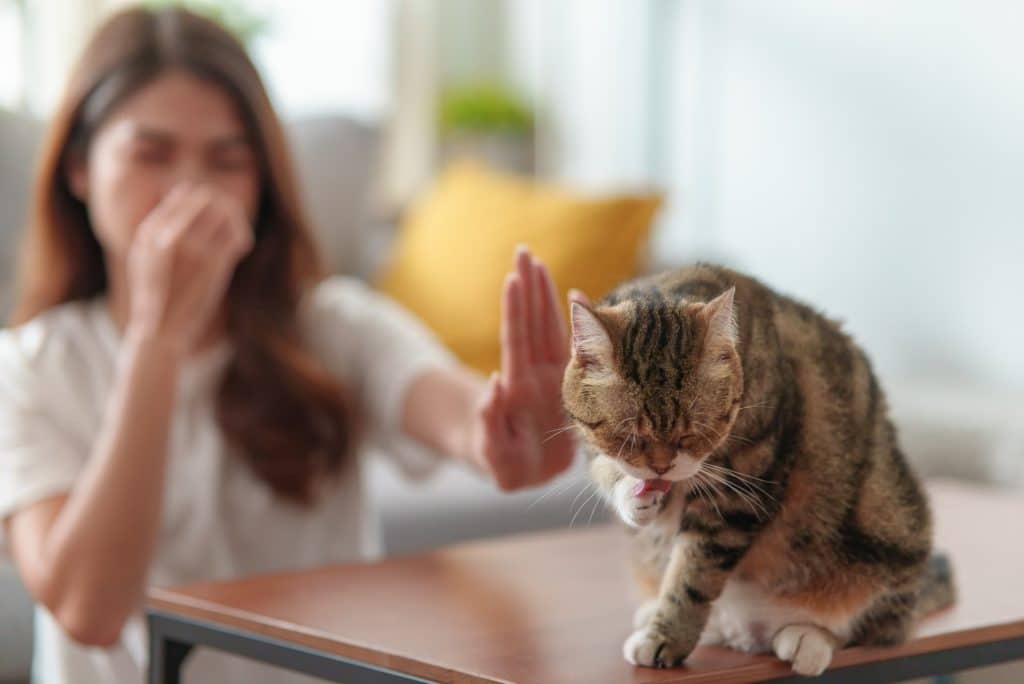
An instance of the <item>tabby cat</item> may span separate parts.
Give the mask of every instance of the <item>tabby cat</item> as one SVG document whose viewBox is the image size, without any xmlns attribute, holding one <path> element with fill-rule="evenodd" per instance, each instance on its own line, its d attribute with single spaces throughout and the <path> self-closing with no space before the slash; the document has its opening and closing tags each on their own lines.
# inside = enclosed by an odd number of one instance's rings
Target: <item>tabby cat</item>
<svg viewBox="0 0 1024 684">
<path fill-rule="evenodd" d="M 647 601 L 637 609 L 633 632 L 622 647 L 629 663 L 655 667 L 678 667 L 698 643 L 723 645 L 752 652 L 772 651 L 800 674 L 819 674 L 828 666 L 836 649 L 849 644 L 893 644 L 905 639 L 917 616 L 952 603 L 954 593 L 947 563 L 931 553 L 932 528 L 928 502 L 900 450 L 880 386 L 863 351 L 831 320 L 753 279 L 724 268 L 703 264 L 625 283 L 595 306 L 572 303 L 572 355 L 562 385 L 565 407 L 594 453 L 590 471 L 602 493 L 633 532 L 635 574 Z"/>
</svg>

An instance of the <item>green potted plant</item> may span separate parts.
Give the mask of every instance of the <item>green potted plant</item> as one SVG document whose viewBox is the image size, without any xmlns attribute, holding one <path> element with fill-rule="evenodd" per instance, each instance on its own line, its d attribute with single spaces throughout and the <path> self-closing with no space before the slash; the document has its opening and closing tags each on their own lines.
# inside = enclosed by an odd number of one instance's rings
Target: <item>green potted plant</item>
<svg viewBox="0 0 1024 684">
<path fill-rule="evenodd" d="M 479 82 L 446 88 L 440 95 L 438 116 L 441 162 L 467 157 L 477 159 L 494 166 L 521 173 L 532 173 L 534 169 L 534 141 L 535 117 L 529 105 L 511 89 L 499 83 Z"/>
</svg>

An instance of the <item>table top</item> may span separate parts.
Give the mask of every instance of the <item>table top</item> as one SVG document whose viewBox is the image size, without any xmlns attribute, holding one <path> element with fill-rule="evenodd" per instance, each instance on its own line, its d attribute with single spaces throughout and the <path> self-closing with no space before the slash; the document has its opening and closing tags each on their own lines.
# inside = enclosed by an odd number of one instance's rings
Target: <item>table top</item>
<svg viewBox="0 0 1024 684">
<path fill-rule="evenodd" d="M 618 526 L 605 526 L 512 537 L 457 546 L 414 556 L 151 591 L 147 607 L 252 632 L 430 679 L 455 682 L 553 682 L 598 684 L 602 682 L 746 682 L 772 679 L 790 674 L 789 666 L 770 656 L 754 656 L 716 647 L 699 647 L 680 670 L 658 670 L 631 667 L 621 656 L 621 645 L 630 632 L 634 600 L 626 563 L 627 536 Z M 959 594 L 958 605 L 923 621 L 912 640 L 892 649 L 850 648 L 835 655 L 833 667 L 1024 636 L 1024 549 L 1007 532 L 1024 524 L 1024 497 L 1019 493 L 944 481 L 929 484 L 936 520 L 936 548 L 950 552 Z"/>
</svg>

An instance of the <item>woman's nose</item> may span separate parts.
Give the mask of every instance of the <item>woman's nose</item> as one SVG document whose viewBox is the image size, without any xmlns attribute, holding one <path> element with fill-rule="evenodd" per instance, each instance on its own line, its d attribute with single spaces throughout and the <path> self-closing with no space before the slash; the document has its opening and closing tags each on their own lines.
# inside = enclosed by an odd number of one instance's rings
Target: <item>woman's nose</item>
<svg viewBox="0 0 1024 684">
<path fill-rule="evenodd" d="M 202 185 L 208 182 L 210 179 L 209 171 L 201 161 L 195 160 L 182 160 L 177 166 L 171 176 L 170 180 L 172 186 L 181 183 L 188 183 L 194 186 Z"/>
</svg>

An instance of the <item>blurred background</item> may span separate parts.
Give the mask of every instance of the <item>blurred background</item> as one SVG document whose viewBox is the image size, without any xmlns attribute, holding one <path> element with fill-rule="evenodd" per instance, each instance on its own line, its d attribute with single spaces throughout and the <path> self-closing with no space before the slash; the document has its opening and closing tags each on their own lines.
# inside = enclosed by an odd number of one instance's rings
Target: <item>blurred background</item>
<svg viewBox="0 0 1024 684">
<path fill-rule="evenodd" d="M 638 272 L 706 259 L 744 270 L 844 321 L 846 329 L 866 348 L 890 396 L 906 449 L 920 472 L 1007 487 L 1024 486 L 1024 187 L 1024 3 L 990 0 L 363 0 L 198 0 L 184 4 L 221 20 L 239 35 L 257 63 L 292 139 L 303 189 L 333 268 L 372 281 L 395 247 L 413 206 L 436 193 L 437 176 L 454 157 L 472 156 L 499 172 L 586 198 L 656 191 L 665 198 L 639 248 Z M 35 146 L 70 67 L 94 26 L 126 3 L 119 0 L 0 0 L 0 312 L 6 309 Z M 388 551 L 405 552 L 468 538 L 600 520 L 605 515 L 576 470 L 546 490 L 503 497 L 456 469 L 412 488 L 383 468 L 372 473 Z M 12 579 L 0 602 L 10 638 L 0 638 L 0 675 L 18 679 L 30 627 L 7 618 L 24 605 Z"/>
</svg>

